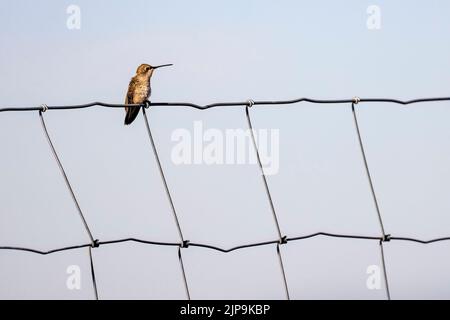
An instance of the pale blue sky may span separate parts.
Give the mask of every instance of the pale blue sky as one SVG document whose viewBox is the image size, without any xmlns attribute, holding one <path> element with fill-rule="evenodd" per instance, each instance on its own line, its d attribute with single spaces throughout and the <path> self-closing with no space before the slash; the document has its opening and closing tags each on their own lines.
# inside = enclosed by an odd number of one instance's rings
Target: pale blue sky
<svg viewBox="0 0 450 320">
<path fill-rule="evenodd" d="M 450 22 L 448 1 L 119 1 L 7 1 L 0 2 L 0 106 L 29 106 L 83 103 L 93 101 L 123 103 L 128 82 L 139 63 L 174 63 L 174 68 L 157 70 L 152 81 L 152 101 L 188 101 L 198 103 L 234 100 L 288 99 L 305 96 L 315 98 L 388 97 L 403 99 L 450 95 Z M 283 233 L 291 237 L 320 231 L 372 235 L 380 233 L 352 121 L 350 105 L 314 105 L 305 103 L 283 107 L 256 107 L 251 110 L 255 128 L 280 130 L 280 172 L 268 178 Z M 94 236 L 102 241 L 131 236 L 158 241 L 179 241 L 141 116 L 131 127 L 123 127 L 123 110 L 95 108 L 64 112 L 52 111 L 45 114 L 49 131 Z M 362 104 L 358 107 L 363 137 L 387 233 L 427 239 L 450 235 L 449 103 L 429 103 L 405 107 L 387 104 Z M 175 166 L 170 160 L 171 133 L 178 128 L 192 129 L 194 121 L 202 120 L 206 128 L 247 128 L 243 108 L 198 111 L 184 108 L 153 108 L 148 113 L 186 239 L 225 247 L 277 238 L 257 166 Z M 37 113 L 1 113 L 0 118 L 0 245 L 27 246 L 44 250 L 89 241 L 42 133 Z M 384 290 L 366 289 L 366 266 L 381 263 L 377 242 L 316 238 L 283 246 L 283 255 L 292 298 L 342 298 L 385 299 Z M 264 247 L 226 254 L 199 248 L 182 250 L 192 298 L 285 298 L 275 248 Z M 122 244 L 93 250 L 100 298 L 184 298 L 184 291 L 175 248 Z M 0 298 L 93 298 L 86 249 L 46 256 L 10 251 L 0 251 Z M 392 298 L 450 298 L 449 242 L 426 245 L 392 242 L 384 246 Z M 80 264 L 84 283 L 80 291 L 69 291 L 65 286 L 67 265 Z M 81 30 L 68 30 L 66 9 L 71 3 L 81 6 Z M 375 4 L 381 7 L 381 30 L 367 30 L 367 6 Z"/>
</svg>

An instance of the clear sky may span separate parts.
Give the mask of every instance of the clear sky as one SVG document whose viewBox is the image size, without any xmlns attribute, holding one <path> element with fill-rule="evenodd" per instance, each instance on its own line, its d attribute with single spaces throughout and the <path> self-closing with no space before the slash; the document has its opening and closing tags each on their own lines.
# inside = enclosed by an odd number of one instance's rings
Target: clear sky
<svg viewBox="0 0 450 320">
<path fill-rule="evenodd" d="M 84 103 L 94 101 L 123 103 L 128 83 L 140 63 L 173 63 L 174 67 L 155 71 L 152 81 L 152 101 L 183 101 L 209 103 L 218 101 L 311 98 L 389 97 L 403 99 L 450 95 L 450 5 L 448 1 L 207 1 L 6 1 L 0 1 L 0 107 Z M 251 111 L 255 129 L 279 129 L 279 172 L 268 179 L 283 234 L 292 237 L 320 231 L 380 236 L 380 229 L 363 166 L 349 105 L 322 105 L 303 103 L 284 107 L 255 106 Z M 141 116 L 129 127 L 123 127 L 124 110 L 94 108 L 64 112 L 52 111 L 45 113 L 48 129 L 94 236 L 104 241 L 128 236 L 157 241 L 178 241 L 178 235 Z M 405 107 L 376 103 L 358 105 L 361 129 L 386 231 L 392 235 L 428 239 L 450 235 L 449 103 L 429 103 Z M 277 235 L 257 165 L 176 165 L 171 161 L 172 133 L 179 128 L 193 131 L 194 121 L 201 121 L 205 128 L 226 129 L 247 128 L 244 108 L 223 108 L 201 111 L 179 107 L 154 107 L 148 114 L 185 238 L 226 248 L 241 244 L 276 239 Z M 0 245 L 25 246 L 45 250 L 89 241 L 41 129 L 37 113 L 0 113 Z M 336 239 L 320 237 L 286 244 L 282 249 L 291 298 L 334 298 L 385 299 L 384 285 L 378 290 L 367 289 L 367 266 L 381 264 L 377 241 Z M 187 279 L 192 298 L 285 298 L 275 245 L 225 254 L 202 248 L 183 249 Z M 128 243 L 101 247 L 93 251 L 100 298 L 181 298 L 185 297 L 176 249 Z M 88 253 L 86 248 L 47 256 L 13 251 L 0 250 L 0 298 L 93 298 Z M 402 242 L 385 243 L 386 263 L 392 298 L 450 298 L 450 241 L 426 245 Z M 82 278 L 81 291 L 66 288 L 67 266 L 80 265 Z M 67 29 L 68 5 L 78 5 L 81 11 L 81 29 Z M 369 5 L 377 5 L 381 11 L 381 28 L 373 31 L 367 27 Z"/>
</svg>

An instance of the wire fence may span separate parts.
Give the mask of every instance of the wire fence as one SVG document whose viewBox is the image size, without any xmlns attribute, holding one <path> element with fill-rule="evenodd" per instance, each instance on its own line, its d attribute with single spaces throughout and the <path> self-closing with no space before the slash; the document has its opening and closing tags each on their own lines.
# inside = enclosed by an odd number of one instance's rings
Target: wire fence
<svg viewBox="0 0 450 320">
<path fill-rule="evenodd" d="M 359 240 L 371 240 L 379 242 L 380 250 L 380 260 L 382 267 L 387 299 L 391 300 L 383 243 L 390 241 L 407 241 L 426 244 L 450 240 L 450 236 L 426 240 L 408 237 L 394 236 L 386 233 L 366 155 L 359 125 L 356 107 L 359 103 L 379 102 L 406 105 L 429 102 L 450 101 L 450 97 L 424 98 L 404 101 L 395 99 L 381 98 L 363 98 L 355 97 L 351 99 L 331 100 L 323 100 L 304 98 L 290 100 L 264 101 L 223 102 L 204 105 L 200 105 L 187 102 L 160 102 L 152 103 L 148 101 L 142 105 L 125 105 L 129 107 L 142 108 L 147 132 L 169 203 L 179 236 L 179 242 L 160 242 L 134 238 L 129 238 L 100 241 L 94 237 L 87 222 L 48 132 L 43 114 L 49 110 L 65 110 L 91 108 L 96 106 L 110 108 L 124 108 L 125 104 L 114 104 L 98 102 L 76 105 L 52 106 L 42 105 L 38 107 L 10 107 L 0 108 L 0 112 L 38 112 L 43 131 L 56 162 L 63 177 L 81 220 L 90 239 L 90 243 L 68 246 L 45 251 L 38 250 L 31 248 L 12 246 L 0 246 L 0 249 L 24 251 L 44 255 L 65 251 L 84 248 L 88 248 L 92 282 L 95 298 L 99 300 L 94 264 L 93 253 L 92 249 L 102 246 L 126 242 L 134 242 L 149 245 L 177 247 L 179 263 L 187 299 L 191 299 L 186 272 L 183 262 L 182 251 L 191 247 L 199 247 L 214 250 L 225 253 L 255 247 L 276 245 L 276 252 L 280 265 L 281 279 L 285 290 L 286 298 L 290 300 L 290 293 L 281 250 L 282 246 L 288 243 L 318 237 L 343 238 Z M 256 105 L 283 105 L 294 104 L 304 102 L 320 104 L 346 104 L 351 106 L 356 135 L 358 140 L 365 171 L 379 222 L 380 236 L 355 235 L 321 232 L 293 237 L 288 237 L 282 232 L 267 180 L 263 170 L 249 110 Z M 177 213 L 152 134 L 146 111 L 150 106 L 179 107 L 189 107 L 202 110 L 218 107 L 245 107 L 245 114 L 251 137 L 253 147 L 261 173 L 262 180 L 273 218 L 275 228 L 279 238 L 268 241 L 245 244 L 230 248 L 223 248 L 204 243 L 192 242 L 184 238 L 182 230 Z"/>
</svg>

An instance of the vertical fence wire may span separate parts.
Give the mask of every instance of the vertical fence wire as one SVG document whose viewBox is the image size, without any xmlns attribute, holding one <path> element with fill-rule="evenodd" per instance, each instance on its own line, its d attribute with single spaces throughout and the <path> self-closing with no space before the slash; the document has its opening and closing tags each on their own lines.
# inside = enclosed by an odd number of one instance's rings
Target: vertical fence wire
<svg viewBox="0 0 450 320">
<path fill-rule="evenodd" d="M 361 135 L 358 121 L 354 103 L 351 104 L 354 122 L 357 135 L 359 143 L 360 149 L 364 164 L 366 174 L 369 184 L 373 200 L 377 214 L 381 230 L 383 237 L 386 237 L 386 235 L 381 214 L 380 211 L 378 201 L 376 196 L 374 187 L 367 160 Z"/>
<path fill-rule="evenodd" d="M 69 191 L 74 202 L 80 217 L 84 225 L 86 231 L 91 241 L 91 246 L 89 246 L 89 253 L 91 273 L 94 291 L 96 300 L 98 300 L 98 296 L 97 287 L 93 262 L 91 248 L 98 246 L 98 241 L 94 239 L 86 220 L 83 214 L 80 206 L 73 190 L 63 166 L 58 156 L 47 129 L 43 115 L 43 111 L 39 109 L 39 114 L 43 130 L 53 155 L 57 163 L 65 181 L 67 187 Z"/>
<path fill-rule="evenodd" d="M 274 220 L 279 238 L 279 242 L 277 245 L 277 252 L 280 263 L 280 266 L 283 278 L 284 286 L 286 293 L 286 297 L 289 301 L 290 298 L 286 276 L 282 259 L 280 251 L 279 245 L 286 243 L 286 237 L 283 237 L 271 195 L 267 181 L 262 164 L 256 140 L 254 133 L 253 127 L 249 113 L 249 109 L 252 105 L 251 100 L 249 104 L 245 108 L 246 118 L 250 132 L 251 138 L 256 155 L 266 193 Z"/>
<path fill-rule="evenodd" d="M 179 220 L 177 214 L 165 176 L 160 160 L 154 140 L 151 131 L 148 119 L 146 114 L 145 107 L 142 107 L 144 120 L 149 138 L 159 171 L 165 190 L 168 199 L 170 204 L 173 215 L 177 228 L 181 242 L 180 246 L 185 246 L 187 242 L 184 238 Z M 190 300 L 190 295 L 186 278 L 186 275 L 181 255 L 181 251 L 179 251 L 179 261 L 184 281 L 184 283 L 188 300 Z"/>
<path fill-rule="evenodd" d="M 277 252 L 277 253 L 281 269 L 283 278 L 285 291 L 287 299 L 288 300 L 290 300 L 290 296 L 289 292 L 287 279 L 283 262 L 280 250 L 280 243 L 277 243 L 277 248 L 276 246 Z"/>
<path fill-rule="evenodd" d="M 178 256 L 180 264 L 182 270 L 182 274 L 183 278 L 184 286 L 186 293 L 188 301 L 189 300 L 191 300 L 191 298 L 188 285 L 186 276 L 185 271 L 184 265 L 181 252 L 181 247 L 178 247 Z"/>
<path fill-rule="evenodd" d="M 146 127 L 151 145 L 159 171 L 164 187 L 166 194 L 170 204 L 173 215 L 177 228 L 181 242 L 185 241 L 184 240 L 183 234 L 173 201 L 171 194 L 169 190 L 168 186 L 162 166 L 160 160 L 155 143 L 153 138 L 148 120 L 144 106 L 142 109 Z"/>
<path fill-rule="evenodd" d="M 377 214 L 380 227 L 382 234 L 382 239 L 380 242 L 380 249 L 383 269 L 383 273 L 385 284 L 387 299 L 390 300 L 390 295 L 387 275 L 385 261 L 383 246 L 383 241 L 389 241 L 389 235 L 386 235 L 381 214 L 372 179 L 369 168 L 367 159 L 361 134 L 360 130 L 357 116 L 355 108 L 355 104 L 359 102 L 357 98 L 355 98 L 355 102 L 351 102 L 352 113 L 355 127 L 359 143 L 360 150 L 362 156 L 366 174 L 369 184 L 373 200 Z"/>
<path fill-rule="evenodd" d="M 385 259 L 383 243 L 383 239 L 379 242 L 380 248 L 381 259 L 382 263 L 383 271 L 385 286 L 385 288 L 387 300 L 391 300 L 391 298 L 388 280 L 386 264 Z"/>
<path fill-rule="evenodd" d="M 91 274 L 92 282 L 96 300 L 99 300 L 97 286 L 95 273 L 93 261 L 92 248 L 90 245 L 88 248 L 89 252 L 90 264 Z"/>
<path fill-rule="evenodd" d="M 43 116 L 43 113 L 40 109 L 39 114 L 42 126 L 44 132 L 48 143 L 65 181 L 67 187 L 70 193 L 78 212 L 81 219 L 84 225 L 86 232 L 87 232 L 92 244 L 94 245 L 95 241 L 85 218 L 83 214 L 80 206 L 71 185 L 62 164 L 58 156 L 54 146 L 49 135 Z"/>
<path fill-rule="evenodd" d="M 249 128 L 253 146 L 256 154 L 258 164 L 260 168 L 262 180 L 265 188 L 266 194 L 268 198 L 271 210 L 276 227 L 279 238 L 281 240 L 283 236 L 282 235 L 281 230 L 273 202 L 267 181 L 262 164 L 260 157 L 259 151 L 257 145 L 253 127 L 250 117 L 249 112 L 249 108 L 250 107 L 246 106 L 246 117 L 248 125 Z"/>
</svg>

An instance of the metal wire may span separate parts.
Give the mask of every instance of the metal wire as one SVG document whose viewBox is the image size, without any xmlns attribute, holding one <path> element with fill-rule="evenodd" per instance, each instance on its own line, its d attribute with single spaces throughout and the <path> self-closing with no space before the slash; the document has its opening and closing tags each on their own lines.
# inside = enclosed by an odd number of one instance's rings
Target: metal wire
<svg viewBox="0 0 450 320">
<path fill-rule="evenodd" d="M 181 247 L 178 247 L 178 255 L 180 264 L 182 271 L 183 280 L 186 293 L 188 301 L 189 300 L 191 300 L 189 289 L 188 285 L 183 261 L 181 251 Z"/>
<path fill-rule="evenodd" d="M 310 234 L 285 238 L 286 243 L 290 243 L 317 237 L 343 238 L 350 239 L 381 241 L 384 239 L 378 236 L 340 234 L 324 232 L 318 232 Z M 224 253 L 229 253 L 234 251 L 256 247 L 274 245 L 279 243 L 279 239 L 274 239 L 274 240 L 244 244 L 229 248 L 224 248 L 204 243 L 199 243 L 193 242 L 189 243 L 189 247 L 198 247 L 213 250 Z M 46 255 L 59 252 L 79 249 L 93 246 L 89 243 L 63 247 L 45 251 L 32 248 L 12 246 L 0 246 L 0 250 L 9 250 L 24 251 L 42 255 Z M 114 244 L 128 242 L 134 242 L 148 245 L 161 246 L 182 247 L 182 244 L 175 242 L 166 242 L 152 241 L 143 239 L 131 238 L 123 238 L 121 239 L 117 239 L 105 241 L 97 241 L 98 247 Z M 389 241 L 403 241 L 414 242 L 426 245 L 429 244 L 444 241 L 450 241 L 450 237 L 444 237 L 427 240 L 413 238 L 392 236 Z"/>
<path fill-rule="evenodd" d="M 427 240 L 405 237 L 387 235 L 385 231 L 363 144 L 355 108 L 355 103 L 366 102 L 381 102 L 405 105 L 427 102 L 450 101 L 450 97 L 437 97 L 435 98 L 423 98 L 405 101 L 386 98 L 372 98 L 332 99 L 325 100 L 321 99 L 300 98 L 291 100 L 257 101 L 252 100 L 241 102 L 222 102 L 202 105 L 186 102 L 165 102 L 147 103 L 143 105 L 135 105 L 113 104 L 101 102 L 96 102 L 76 105 L 28 107 L 21 108 L 17 107 L 10 107 L 0 108 L 0 112 L 38 111 L 43 129 L 55 159 L 65 180 L 67 186 L 91 241 L 89 244 L 73 245 L 44 251 L 32 248 L 11 246 L 0 246 L 0 250 L 13 250 L 29 252 L 44 255 L 88 247 L 93 286 L 96 300 L 98 298 L 98 294 L 92 254 L 92 249 L 100 246 L 128 242 L 134 242 L 148 245 L 169 246 L 178 247 L 178 256 L 186 292 L 187 298 L 191 299 L 181 252 L 181 248 L 196 247 L 204 248 L 226 253 L 253 247 L 275 245 L 280 264 L 287 298 L 289 299 L 288 284 L 281 254 L 280 246 L 289 242 L 299 241 L 321 236 L 335 238 L 343 238 L 365 240 L 375 240 L 379 241 L 387 298 L 391 298 L 390 294 L 383 246 L 383 242 L 392 241 L 408 241 L 423 244 L 429 244 L 441 241 L 450 241 L 450 236 Z M 305 102 L 321 104 L 351 104 L 353 117 L 367 176 L 382 232 L 382 236 L 355 235 L 320 232 L 287 238 L 282 236 L 282 234 L 260 158 L 248 109 L 254 105 L 285 105 Z M 144 108 L 150 106 L 181 106 L 204 110 L 217 107 L 246 107 L 246 115 L 265 188 L 270 205 L 279 238 L 274 240 L 244 244 L 227 249 L 204 243 L 195 243 L 184 239 L 178 218 L 151 132 L 149 123 Z M 142 108 L 147 130 L 163 183 L 170 203 L 181 241 L 181 243 L 173 242 L 162 242 L 133 238 L 127 238 L 104 241 L 95 240 L 89 228 L 67 176 L 48 133 L 42 113 L 48 110 L 68 110 L 89 108 L 96 106 L 111 108 L 135 107 Z"/>
<path fill-rule="evenodd" d="M 429 240 L 422 240 L 413 238 L 403 237 L 397 237 L 391 236 L 390 239 L 393 240 L 397 240 L 410 241 L 419 243 L 424 244 L 428 244 L 436 242 L 450 240 L 450 237 L 445 237 Z"/>
<path fill-rule="evenodd" d="M 381 258 L 382 262 L 383 270 L 383 276 L 384 276 L 387 299 L 390 300 L 390 295 L 384 254 L 383 245 L 383 241 L 389 241 L 391 235 L 386 235 L 381 214 L 372 179 L 368 164 L 363 142 L 357 117 L 355 105 L 359 103 L 361 99 L 356 97 L 351 104 L 351 106 L 354 122 L 359 144 L 361 153 L 363 160 L 365 168 L 366 176 L 367 176 L 370 188 L 380 227 L 382 233 L 382 237 L 380 241 Z"/>
<path fill-rule="evenodd" d="M 320 104 L 346 104 L 354 102 L 354 98 L 348 99 L 323 99 L 301 98 L 289 100 L 269 100 L 253 101 L 253 105 L 280 105 L 293 104 L 302 102 L 306 102 Z M 150 103 L 150 106 L 181 106 L 204 110 L 217 107 L 225 107 L 248 106 L 248 101 L 243 101 L 241 102 L 223 102 L 201 105 L 188 102 L 156 102 Z M 450 101 L 450 97 L 433 97 L 429 98 L 424 98 L 409 100 L 402 100 L 386 98 L 360 98 L 359 102 L 382 102 L 406 105 L 427 102 Z M 83 109 L 97 106 L 110 108 L 139 107 L 143 107 L 146 105 L 134 105 L 116 104 L 101 102 L 93 102 L 91 103 L 74 105 L 54 106 L 48 106 L 48 110 L 60 110 Z M 6 107 L 0 108 L 0 112 L 19 111 L 38 111 L 42 110 L 42 107 Z"/>
<path fill-rule="evenodd" d="M 97 285 L 96 280 L 94 267 L 93 260 L 92 252 L 92 248 L 93 247 L 89 246 L 89 253 L 90 263 L 92 282 L 95 295 L 95 299 L 98 300 L 99 300 L 98 296 Z"/>
<path fill-rule="evenodd" d="M 254 130 L 252 124 L 249 113 L 249 108 L 247 105 L 245 109 L 246 115 L 246 117 L 250 133 L 251 138 L 256 155 L 258 164 L 261 172 L 261 175 L 263 182 L 266 194 L 267 195 L 274 221 L 279 238 L 281 240 L 283 236 L 282 235 L 278 219 L 276 213 L 272 198 L 264 171 L 260 157 L 260 156 L 256 141 L 254 134 Z"/>
<path fill-rule="evenodd" d="M 383 244 L 384 241 L 382 240 L 381 239 L 379 243 L 380 247 L 381 258 L 382 262 L 383 272 L 385 283 L 385 288 L 388 301 L 389 300 L 391 300 L 390 292 L 389 287 L 387 272 L 386 264 L 385 259 Z"/>
<path fill-rule="evenodd" d="M 162 179 L 166 194 L 170 204 L 172 212 L 180 238 L 181 244 L 184 247 L 186 243 L 184 238 L 179 220 L 177 214 L 165 176 L 160 160 L 154 140 L 151 131 L 147 116 L 146 115 L 145 107 L 142 107 L 143 115 L 147 131 L 151 144 L 152 148 L 158 167 L 161 178 Z M 187 295 L 188 300 L 190 300 L 190 296 L 184 265 L 182 259 L 180 248 L 179 247 L 178 253 L 179 261 L 182 274 Z"/>
<path fill-rule="evenodd" d="M 42 126 L 44 132 L 52 152 L 62 174 L 68 189 L 74 202 L 80 217 L 82 221 L 90 239 L 92 244 L 96 243 L 95 242 L 94 238 L 91 232 L 78 202 L 62 164 L 57 154 L 48 132 L 43 116 L 42 110 L 39 110 L 39 114 Z"/>
<path fill-rule="evenodd" d="M 335 238 L 341 238 L 365 240 L 377 240 L 380 244 L 381 256 L 386 290 L 387 298 L 390 299 L 390 295 L 387 277 L 386 267 L 384 253 L 382 243 L 384 238 L 375 236 L 361 235 L 355 235 L 341 234 L 322 232 L 319 232 L 306 235 L 285 238 L 285 243 L 294 242 L 309 239 L 320 236 Z M 183 279 L 188 300 L 191 299 L 187 282 L 184 266 L 182 259 L 180 250 L 184 244 L 173 242 L 162 242 L 133 238 L 118 239 L 105 241 L 97 241 L 97 247 L 126 242 L 134 242 L 148 245 L 163 246 L 171 246 L 179 248 L 179 257 L 182 268 Z M 277 252 L 280 264 L 283 264 L 279 246 L 279 239 L 275 240 L 245 244 L 227 249 L 204 243 L 189 243 L 189 247 L 199 247 L 213 250 L 225 253 L 229 253 L 238 250 L 262 246 L 277 245 Z M 0 246 L 0 250 L 12 250 L 29 252 L 41 255 L 46 255 L 58 252 L 67 251 L 88 247 L 91 250 L 92 244 L 83 244 L 79 245 L 69 246 L 44 251 L 31 248 L 10 246 Z M 423 244 L 429 244 L 442 241 L 450 241 L 450 237 L 445 237 L 428 240 L 404 237 L 396 237 L 392 236 L 389 241 L 408 241 Z M 91 262 L 91 272 L 96 299 L 98 299 L 97 287 L 93 265 L 91 252 L 89 251 Z M 283 280 L 285 287 L 287 298 L 290 299 L 289 295 L 287 279 L 284 270 L 284 266 L 282 266 L 283 274 Z"/>
<path fill-rule="evenodd" d="M 169 201 L 173 215 L 177 228 L 180 238 L 181 242 L 184 242 L 184 238 L 183 235 L 177 214 L 175 208 L 171 194 L 169 190 L 165 176 L 159 157 L 154 141 L 149 124 L 148 119 L 146 115 L 145 108 L 142 108 L 147 131 L 151 144 L 154 155 L 157 163 L 160 175 L 164 185 L 165 191 Z"/>
<path fill-rule="evenodd" d="M 372 196 L 376 210 L 379 222 L 383 237 L 387 236 L 386 235 L 380 211 L 379 206 L 375 192 L 375 191 L 366 156 L 363 143 L 359 126 L 355 108 L 355 105 L 352 101 L 351 105 L 352 111 L 355 127 L 357 133 L 360 149 L 362 156 L 365 168 L 366 173 L 371 191 Z"/>
<path fill-rule="evenodd" d="M 280 250 L 280 243 L 277 243 L 277 247 L 276 248 L 282 273 L 284 286 L 287 299 L 288 300 L 290 300 L 289 290 L 288 288 L 288 284 L 287 280 L 284 266 L 283 261 Z"/>
<path fill-rule="evenodd" d="M 279 245 L 286 243 L 285 239 L 282 234 L 278 219 L 273 202 L 272 198 L 267 181 L 261 161 L 259 152 L 254 133 L 254 131 L 249 113 L 249 107 L 255 104 L 253 100 L 249 100 L 249 102 L 245 109 L 247 122 L 250 132 L 251 138 L 256 155 L 262 178 L 265 190 L 270 206 L 276 228 L 279 238 L 279 243 L 277 243 L 277 252 L 280 264 L 281 271 L 283 277 L 287 300 L 290 300 L 289 292 L 283 263 L 280 251 Z"/>
</svg>

